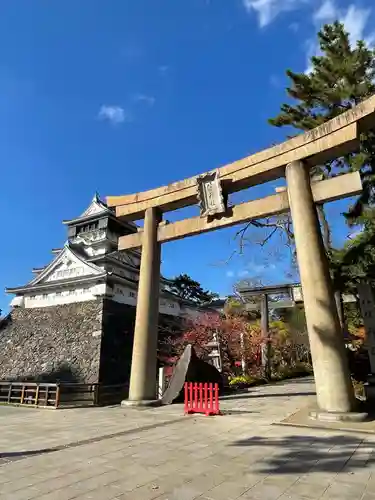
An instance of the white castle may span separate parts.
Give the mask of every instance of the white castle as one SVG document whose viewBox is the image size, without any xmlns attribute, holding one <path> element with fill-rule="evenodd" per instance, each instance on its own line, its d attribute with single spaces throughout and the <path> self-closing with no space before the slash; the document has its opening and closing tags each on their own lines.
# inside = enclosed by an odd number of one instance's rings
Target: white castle
<svg viewBox="0 0 375 500">
<path fill-rule="evenodd" d="M 116 217 L 114 209 L 109 208 L 96 193 L 88 207 L 78 218 L 63 221 L 68 231 L 68 238 L 63 248 L 51 250 L 55 258 L 46 267 L 32 269 L 35 276 L 30 282 L 22 286 L 6 288 L 6 292 L 15 295 L 10 304 L 12 308 L 41 308 L 65 304 L 95 300 L 100 297 L 131 306 L 136 306 L 141 252 L 137 250 L 118 251 L 118 237 L 137 232 L 138 228 L 134 222 L 122 222 Z M 160 313 L 172 316 L 195 317 L 200 310 L 193 302 L 181 299 L 169 291 L 171 280 L 161 277 L 160 284 Z"/>
</svg>

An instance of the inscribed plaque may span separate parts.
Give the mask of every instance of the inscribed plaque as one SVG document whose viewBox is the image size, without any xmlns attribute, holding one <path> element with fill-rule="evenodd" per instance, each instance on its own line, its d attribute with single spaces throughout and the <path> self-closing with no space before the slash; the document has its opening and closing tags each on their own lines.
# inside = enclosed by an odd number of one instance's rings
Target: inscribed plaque
<svg viewBox="0 0 375 500">
<path fill-rule="evenodd" d="M 223 213 L 226 211 L 219 175 L 219 171 L 217 169 L 216 171 L 210 172 L 197 177 L 198 198 L 202 217 Z"/>
</svg>

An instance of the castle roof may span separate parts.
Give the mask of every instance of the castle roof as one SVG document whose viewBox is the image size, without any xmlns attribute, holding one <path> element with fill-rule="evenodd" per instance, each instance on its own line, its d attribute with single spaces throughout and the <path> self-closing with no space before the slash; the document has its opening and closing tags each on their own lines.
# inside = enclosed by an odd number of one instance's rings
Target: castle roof
<svg viewBox="0 0 375 500">
<path fill-rule="evenodd" d="M 106 271 L 92 263 L 87 261 L 81 256 L 67 243 L 61 251 L 49 265 L 48 265 L 29 282 L 23 286 L 11 288 L 6 288 L 6 293 L 17 293 L 31 289 L 50 288 L 60 284 L 70 284 L 79 281 L 85 281 L 100 278 L 106 276 Z"/>
<path fill-rule="evenodd" d="M 97 191 L 92 199 L 90 204 L 80 216 L 76 218 L 62 221 L 64 225 L 71 225 L 79 223 L 82 223 L 97 217 L 106 215 L 117 220 L 120 223 L 135 230 L 137 229 L 137 225 L 131 221 L 125 221 L 127 222 L 119 221 L 116 217 L 115 210 L 107 205 L 100 197 Z"/>
</svg>

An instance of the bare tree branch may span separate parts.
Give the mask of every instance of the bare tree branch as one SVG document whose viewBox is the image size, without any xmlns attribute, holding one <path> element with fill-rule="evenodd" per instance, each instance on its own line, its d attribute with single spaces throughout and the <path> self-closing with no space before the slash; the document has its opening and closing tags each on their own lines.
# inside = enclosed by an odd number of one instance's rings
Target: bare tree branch
<svg viewBox="0 0 375 500">
<path fill-rule="evenodd" d="M 294 235 L 292 229 L 292 222 L 290 216 L 285 217 L 275 218 L 269 218 L 264 221 L 260 221 L 254 220 L 249 222 L 236 233 L 235 239 L 239 238 L 239 253 L 242 254 L 244 249 L 245 243 L 247 240 L 246 236 L 247 230 L 251 227 L 271 229 L 271 231 L 262 241 L 258 242 L 263 248 L 266 244 L 279 229 L 286 235 L 287 239 L 287 245 L 292 245 L 294 240 Z"/>
</svg>

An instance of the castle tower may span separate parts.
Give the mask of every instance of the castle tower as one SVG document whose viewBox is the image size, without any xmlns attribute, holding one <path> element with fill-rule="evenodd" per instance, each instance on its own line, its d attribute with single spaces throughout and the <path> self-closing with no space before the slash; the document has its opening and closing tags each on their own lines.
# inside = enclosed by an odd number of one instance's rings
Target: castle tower
<svg viewBox="0 0 375 500">
<path fill-rule="evenodd" d="M 22 286 L 7 288 L 5 292 L 16 295 L 11 302 L 11 307 L 38 308 L 95 300 L 100 297 L 107 298 L 119 303 L 136 306 L 141 251 L 136 250 L 118 251 L 118 237 L 138 231 L 134 222 L 123 222 L 116 218 L 115 214 L 96 193 L 88 207 L 78 218 L 62 221 L 67 228 L 67 241 L 62 249 L 52 249 L 54 259 L 45 267 L 32 269 L 35 276 L 30 282 Z M 168 291 L 168 280 L 162 277 L 161 288 L 160 313 L 174 316 L 183 316 L 189 313 L 185 308 L 190 304 L 184 304 Z"/>
</svg>

